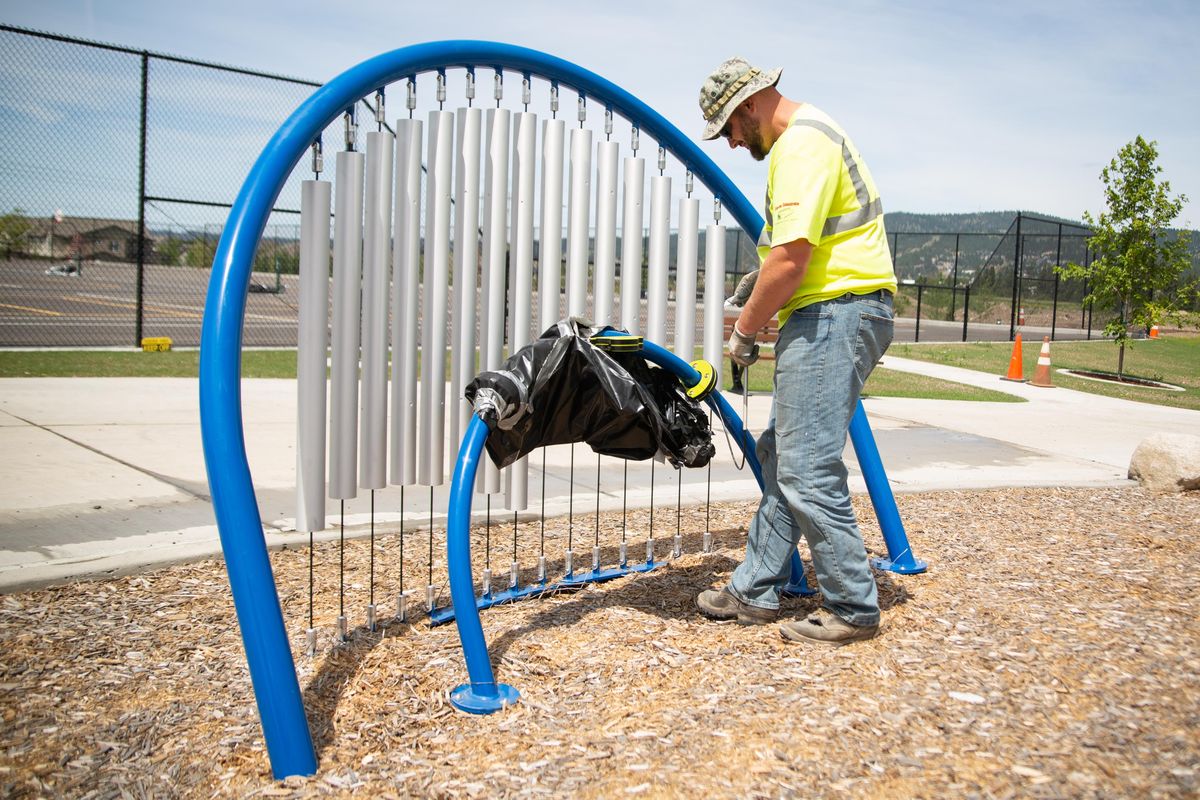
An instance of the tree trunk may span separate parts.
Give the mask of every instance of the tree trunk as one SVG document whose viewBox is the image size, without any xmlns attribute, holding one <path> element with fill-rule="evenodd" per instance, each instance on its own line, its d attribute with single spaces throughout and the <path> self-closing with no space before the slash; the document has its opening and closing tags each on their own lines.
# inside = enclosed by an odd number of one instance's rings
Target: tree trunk
<svg viewBox="0 0 1200 800">
<path fill-rule="evenodd" d="M 1123 298 L 1121 319 L 1122 329 L 1122 336 L 1119 347 L 1118 369 L 1117 374 L 1119 380 L 1123 380 L 1123 368 L 1125 353 L 1125 338 L 1128 334 L 1128 321 L 1130 316 L 1131 304 L 1128 298 Z"/>
</svg>

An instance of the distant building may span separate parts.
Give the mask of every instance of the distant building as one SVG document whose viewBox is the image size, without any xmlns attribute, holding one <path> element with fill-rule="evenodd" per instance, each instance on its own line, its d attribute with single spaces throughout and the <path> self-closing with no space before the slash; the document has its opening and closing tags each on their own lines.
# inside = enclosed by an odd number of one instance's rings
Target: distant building
<svg viewBox="0 0 1200 800">
<path fill-rule="evenodd" d="M 78 258 L 101 261 L 134 261 L 137 257 L 138 223 L 130 220 L 77 217 L 63 217 L 61 222 L 47 217 L 27 218 L 30 226 L 24 237 L 24 244 L 19 249 L 26 254 L 54 259 Z M 144 253 L 147 261 L 152 259 L 155 237 L 147 233 L 144 239 Z"/>
</svg>

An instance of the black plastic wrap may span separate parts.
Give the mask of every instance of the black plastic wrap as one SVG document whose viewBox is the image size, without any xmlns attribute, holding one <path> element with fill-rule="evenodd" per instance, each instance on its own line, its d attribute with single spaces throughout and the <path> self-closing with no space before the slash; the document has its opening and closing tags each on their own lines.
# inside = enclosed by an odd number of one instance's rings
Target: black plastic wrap
<svg viewBox="0 0 1200 800">
<path fill-rule="evenodd" d="M 499 370 L 480 373 L 465 389 L 465 395 L 490 428 L 486 447 L 495 464 L 505 467 L 542 446 L 584 441 L 598 453 L 634 460 L 645 460 L 661 452 L 677 467 L 704 467 L 714 454 L 707 415 L 671 374 L 647 363 L 640 353 L 608 353 L 594 346 L 588 339 L 595 331 L 582 321 L 573 319 L 557 323 L 531 344 L 514 353 Z"/>
</svg>

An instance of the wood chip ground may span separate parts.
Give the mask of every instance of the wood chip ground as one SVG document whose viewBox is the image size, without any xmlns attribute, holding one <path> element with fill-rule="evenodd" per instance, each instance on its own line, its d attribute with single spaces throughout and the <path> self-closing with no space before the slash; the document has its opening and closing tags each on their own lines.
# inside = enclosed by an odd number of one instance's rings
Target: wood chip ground
<svg viewBox="0 0 1200 800">
<path fill-rule="evenodd" d="M 466 677 L 455 627 L 389 621 L 399 577 L 399 548 L 394 533 L 375 540 L 376 601 L 384 627 L 374 635 L 362 627 L 370 591 L 370 545 L 361 538 L 345 543 L 345 605 L 353 630 L 348 645 L 331 646 L 338 607 L 338 542 L 318 545 L 315 620 L 322 637 L 316 658 L 302 655 L 308 612 L 308 548 L 303 546 L 271 554 L 320 763 L 316 776 L 273 782 L 222 562 L 217 560 L 0 597 L 0 795 L 7 797 L 675 797 L 1196 797 L 1200 783 L 1200 494 L 1153 496 L 1135 488 L 922 493 L 897 497 L 915 553 L 931 564 L 924 576 L 877 575 L 885 624 L 877 639 L 835 650 L 787 643 L 774 625 L 750 628 L 707 621 L 695 611 L 694 595 L 725 580 L 740 558 L 752 502 L 714 506 L 708 516 L 718 544 L 711 555 L 700 554 L 705 509 L 683 509 L 684 556 L 662 569 L 572 593 L 491 609 L 482 616 L 498 677 L 522 691 L 521 704 L 485 718 L 455 712 L 447 692 Z M 405 540 L 405 585 L 424 598 L 428 537 L 420 532 Z M 512 526 L 496 523 L 489 538 L 492 568 L 506 578 L 512 551 Z M 580 514 L 571 533 L 577 560 L 589 563 L 597 520 Z M 543 532 L 535 521 L 517 531 L 527 577 L 535 562 Z M 607 561 L 614 560 L 622 520 L 619 512 L 598 521 Z M 676 510 L 659 508 L 654 518 L 659 554 L 668 554 Z M 629 514 L 630 558 L 643 554 L 648 512 Z M 545 550 L 552 563 L 561 558 L 566 520 L 548 520 Z M 855 499 L 869 549 L 883 549 L 868 500 Z M 812 598 L 785 601 L 788 618 L 815 608 Z M 489 544 L 479 532 L 472 547 L 481 569 Z"/>
</svg>

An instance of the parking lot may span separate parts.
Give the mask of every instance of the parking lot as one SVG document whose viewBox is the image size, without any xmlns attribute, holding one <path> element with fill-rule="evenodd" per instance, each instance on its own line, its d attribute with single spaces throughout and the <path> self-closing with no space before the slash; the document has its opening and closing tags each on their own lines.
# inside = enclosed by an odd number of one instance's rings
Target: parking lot
<svg viewBox="0 0 1200 800">
<path fill-rule="evenodd" d="M 137 266 L 127 263 L 84 261 L 80 273 L 68 274 L 64 263 L 16 259 L 0 263 L 0 347 L 137 347 Z M 144 271 L 142 337 L 170 337 L 175 346 L 198 346 L 210 270 L 147 264 Z M 254 273 L 246 310 L 243 341 L 246 346 L 284 347 L 296 345 L 298 276 Z M 953 342 L 963 339 L 962 323 L 924 318 L 918 322 L 910 316 L 896 319 L 895 341 Z M 1008 318 L 991 321 L 971 321 L 967 338 L 971 341 L 1006 341 L 1009 337 Z M 1060 312 L 1060 323 L 1052 333 L 1057 340 L 1087 338 L 1087 330 L 1078 327 L 1081 317 L 1077 312 L 1070 315 L 1072 325 L 1063 324 L 1067 314 Z M 1022 327 L 1026 339 L 1052 335 L 1048 325 Z M 675 315 L 669 312 L 669 338 Z M 702 319 L 702 309 L 697 308 L 697 319 Z"/>
</svg>

